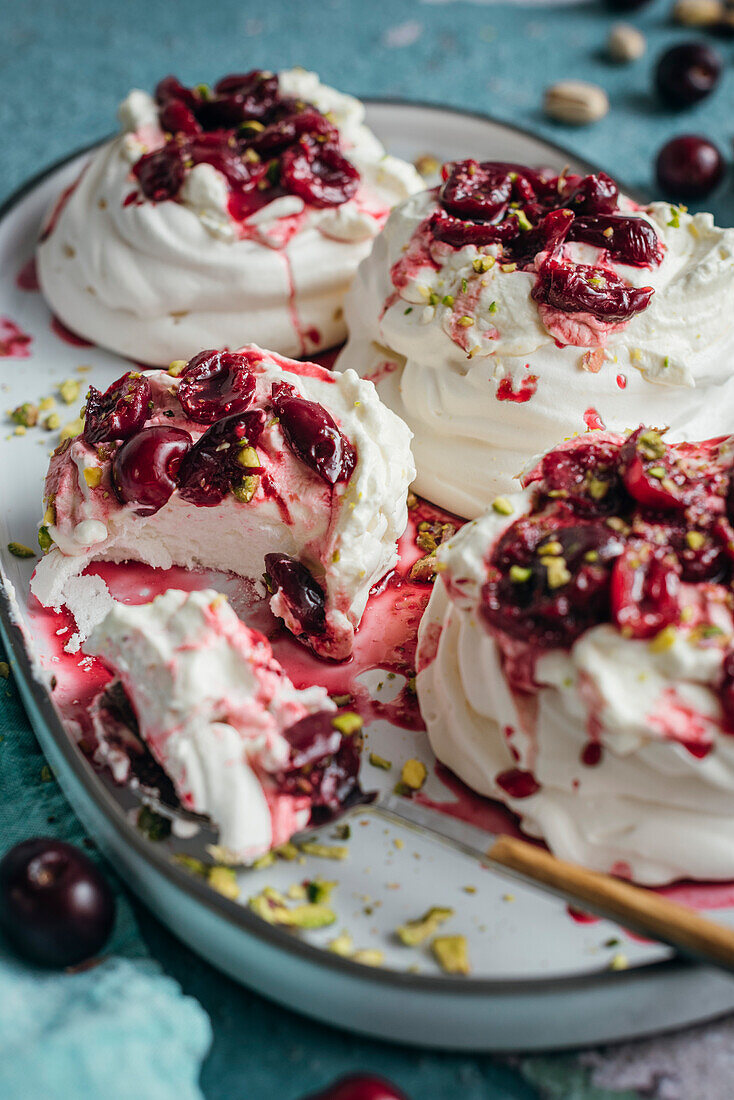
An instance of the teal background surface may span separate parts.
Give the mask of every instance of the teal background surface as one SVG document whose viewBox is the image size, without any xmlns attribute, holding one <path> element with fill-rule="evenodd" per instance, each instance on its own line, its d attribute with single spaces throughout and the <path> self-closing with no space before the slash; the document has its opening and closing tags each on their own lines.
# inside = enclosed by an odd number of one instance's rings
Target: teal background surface
<svg viewBox="0 0 734 1100">
<path fill-rule="evenodd" d="M 673 133 L 704 132 L 730 157 L 734 72 L 729 64 L 716 95 L 691 111 L 677 115 L 659 106 L 651 92 L 651 63 L 666 45 L 691 35 L 669 24 L 670 0 L 655 0 L 630 17 L 648 37 L 648 54 L 630 67 L 614 66 L 604 58 L 604 41 L 614 18 L 601 1 L 567 5 L 420 0 L 259 0 L 125 0 L 124 4 L 90 0 L 30 0 L 17 4 L 0 0 L 0 128 L 3 138 L 0 202 L 31 175 L 72 151 L 108 134 L 114 127 L 116 106 L 131 86 L 150 88 L 165 73 L 174 72 L 185 82 L 211 81 L 224 73 L 258 67 L 277 69 L 297 64 L 317 70 L 324 80 L 354 94 L 423 100 L 467 108 L 535 130 L 589 158 L 642 192 L 654 192 L 652 159 L 657 148 Z M 148 953 L 206 1009 L 215 1036 L 200 1079 L 207 1100 L 294 1100 L 344 1072 L 371 1070 L 393 1078 L 415 1100 L 459 1097 L 463 1100 L 526 1100 L 541 1095 L 571 1100 L 637 1095 L 593 1090 L 575 1058 L 567 1056 L 507 1063 L 493 1058 L 431 1054 L 353 1038 L 282 1010 L 228 981 L 190 953 L 133 901 L 140 936 L 126 901 L 113 949 L 125 965 L 141 965 L 134 980 L 160 982 Z M 78 841 L 82 835 L 53 780 L 41 780 L 42 759 L 11 683 L 0 684 L 0 852 L 20 837 L 48 831 Z M 206 1047 L 207 1026 L 202 1014 L 167 985 L 157 986 L 191 1042 L 182 1045 L 175 1069 L 156 1063 L 155 1044 L 181 1042 L 173 1026 L 165 1036 L 151 1013 L 150 1042 L 139 1055 L 150 1058 L 150 1071 L 129 1094 L 140 1098 L 197 1095 L 186 1075 Z M 576 130 L 549 122 L 539 109 L 545 85 L 569 77 L 592 80 L 607 88 L 613 109 L 595 126 Z M 734 207 L 728 178 L 708 205 L 723 223 L 731 224 Z M 0 947 L 0 994 L 13 969 Z M 718 45 L 728 62 L 734 46 L 723 40 Z M 108 1085 L 84 1095 L 111 1097 Z M 50 1098 L 73 1094 L 54 1090 L 52 1072 Z M 37 1056 L 46 1035 L 35 1033 Z"/>
</svg>

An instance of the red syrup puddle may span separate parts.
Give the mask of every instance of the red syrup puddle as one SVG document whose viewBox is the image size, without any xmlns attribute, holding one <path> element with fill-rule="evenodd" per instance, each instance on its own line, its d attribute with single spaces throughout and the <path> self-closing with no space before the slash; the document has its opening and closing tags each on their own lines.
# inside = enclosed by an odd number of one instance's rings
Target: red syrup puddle
<svg viewBox="0 0 734 1100">
<path fill-rule="evenodd" d="M 20 290 L 30 292 L 36 292 L 40 290 L 40 285 L 38 279 L 37 269 L 35 256 L 31 256 L 26 262 L 19 271 L 16 277 L 16 284 Z"/>
<path fill-rule="evenodd" d="M 523 835 L 519 829 L 515 818 L 509 810 L 501 805 L 474 792 L 443 764 L 436 762 L 435 775 L 454 796 L 453 800 L 439 801 L 429 798 L 422 790 L 413 796 L 415 801 L 422 805 L 492 833 L 519 837 Z"/>
<path fill-rule="evenodd" d="M 77 347 L 92 347 L 95 345 L 73 332 L 62 323 L 56 316 L 52 316 L 50 326 L 53 332 L 59 339 L 68 344 Z"/>
<path fill-rule="evenodd" d="M 21 329 L 14 321 L 4 317 L 0 317 L 0 357 L 17 358 L 30 358 L 30 347 L 33 338 Z"/>
</svg>

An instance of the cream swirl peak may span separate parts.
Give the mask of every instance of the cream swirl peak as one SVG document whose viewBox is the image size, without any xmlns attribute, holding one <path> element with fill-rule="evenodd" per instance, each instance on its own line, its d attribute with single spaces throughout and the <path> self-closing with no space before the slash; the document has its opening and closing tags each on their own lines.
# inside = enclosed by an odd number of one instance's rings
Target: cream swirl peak
<svg viewBox="0 0 734 1100">
<path fill-rule="evenodd" d="M 338 362 L 374 379 L 384 399 L 414 430 L 419 493 L 469 518 L 480 514 L 498 493 L 508 493 L 532 450 L 548 448 L 560 437 L 600 424 L 621 431 L 641 418 L 671 427 L 671 438 L 695 438 L 726 429 L 725 401 L 710 399 L 711 387 L 734 389 L 728 363 L 734 329 L 734 230 L 717 228 L 709 214 L 691 214 L 660 202 L 643 208 L 624 196 L 606 174 L 552 176 L 515 165 L 469 161 L 445 167 L 442 187 L 411 197 L 393 212 L 369 259 L 362 264 L 345 308 L 351 337 Z"/>
<path fill-rule="evenodd" d="M 408 429 L 381 403 L 372 385 L 353 374 L 335 375 L 314 364 L 290 361 L 250 345 L 237 352 L 208 351 L 173 365 L 169 371 L 129 372 L 102 393 L 89 389 L 83 433 L 59 446 L 52 458 L 45 486 L 46 515 L 39 540 L 48 552 L 36 569 L 31 588 L 44 607 L 68 604 L 76 579 L 91 561 L 137 560 L 162 569 L 177 565 L 225 570 L 258 582 L 267 574 L 272 608 L 293 633 L 323 657 L 348 658 L 372 586 L 397 563 L 396 542 L 407 523 L 406 493 L 414 474 Z"/>
<path fill-rule="evenodd" d="M 525 490 L 497 501 L 483 517 L 465 526 L 439 553 L 442 567 L 419 634 L 417 691 L 432 745 L 437 756 L 478 792 L 505 801 L 532 835 L 540 836 L 562 857 L 652 884 L 680 878 L 729 879 L 734 874 L 734 438 L 668 445 L 657 431 L 641 428 L 627 435 L 599 431 L 576 438 L 547 453 L 525 478 Z"/>
<path fill-rule="evenodd" d="M 172 781 L 183 808 L 209 816 L 220 831 L 220 844 L 233 861 L 249 862 L 310 824 L 320 824 L 361 797 L 357 778 L 360 756 L 359 723 L 354 715 L 339 715 L 323 687 L 297 690 L 273 656 L 268 640 L 242 623 L 222 595 L 213 591 L 187 592 L 171 589 L 146 604 L 131 606 L 115 603 L 85 645 L 85 651 L 102 659 L 120 681 L 136 717 L 138 733 Z M 105 691 L 93 708 L 98 732 L 104 742 L 109 695 Z M 349 728 L 353 735 L 344 737 L 341 730 Z"/>
<path fill-rule="evenodd" d="M 250 339 L 284 354 L 304 354 L 335 345 L 346 335 L 341 303 L 359 262 L 366 255 L 392 207 L 423 185 L 413 167 L 389 155 L 363 123 L 364 109 L 360 101 L 322 85 L 315 74 L 293 69 L 277 75 L 260 71 L 225 77 L 212 87 L 187 88 L 172 76 L 160 81 L 154 98 L 139 90 L 132 91 L 119 110 L 123 132 L 96 152 L 74 186 L 62 196 L 48 218 L 38 250 L 39 277 L 50 306 L 68 326 L 85 337 L 143 362 L 159 365 L 208 345 L 235 347 Z"/>
</svg>

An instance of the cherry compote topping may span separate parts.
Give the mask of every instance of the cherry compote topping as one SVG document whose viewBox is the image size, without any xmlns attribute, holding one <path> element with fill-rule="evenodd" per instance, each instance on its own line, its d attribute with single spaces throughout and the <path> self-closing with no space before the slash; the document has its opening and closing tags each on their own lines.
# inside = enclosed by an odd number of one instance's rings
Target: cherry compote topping
<svg viewBox="0 0 734 1100">
<path fill-rule="evenodd" d="M 183 460 L 192 445 L 191 437 L 186 431 L 166 425 L 154 425 L 143 429 L 122 444 L 115 454 L 112 463 L 112 481 L 119 499 L 124 504 L 134 503 L 140 506 L 136 510 L 138 515 L 152 515 L 165 505 L 177 486 L 177 474 Z"/>
<path fill-rule="evenodd" d="M 0 927 L 17 952 L 34 963 L 55 968 L 75 966 L 93 957 L 103 948 L 111 933 L 115 915 L 115 901 L 111 888 L 95 864 L 79 849 L 67 843 L 49 838 L 36 838 L 19 843 L 8 851 L 0 862 Z"/>
<path fill-rule="evenodd" d="M 330 413 L 319 404 L 301 397 L 291 385 L 282 382 L 273 384 L 272 395 L 272 406 L 286 441 L 294 454 L 330 485 L 349 480 L 357 462 L 356 450 L 339 428 Z"/>
<path fill-rule="evenodd" d="M 304 633 L 312 635 L 324 633 L 326 625 L 325 598 L 324 591 L 304 565 L 297 560 L 284 554 L 271 553 L 265 556 L 265 565 L 270 586 L 273 591 L 282 595 L 294 620 L 299 624 Z"/>
<path fill-rule="evenodd" d="M 255 378 L 250 368 L 252 364 L 248 354 L 213 350 L 206 350 L 191 359 L 181 375 L 177 394 L 184 411 L 189 418 L 197 422 L 211 424 L 225 416 L 244 412 L 251 404 L 255 391 Z"/>
<path fill-rule="evenodd" d="M 615 181 L 604 173 L 582 177 L 574 175 L 557 176 L 502 162 L 478 162 L 469 160 L 443 166 L 444 181 L 438 193 L 440 205 L 426 223 L 431 237 L 457 248 L 495 246 L 492 255 L 538 273 L 533 298 L 564 312 L 584 312 L 607 324 L 626 321 L 649 305 L 652 288 L 634 288 L 607 267 L 578 264 L 569 260 L 562 249 L 566 242 L 583 242 L 603 250 L 600 260 L 645 267 L 657 266 L 662 260 L 662 249 L 652 225 L 642 217 L 618 214 L 619 192 Z"/>
<path fill-rule="evenodd" d="M 542 460 L 536 477 L 542 481 L 542 491 L 551 500 L 562 500 L 581 516 L 606 516 L 616 511 L 620 504 L 619 447 L 615 443 L 601 442 L 580 442 L 571 447 L 559 447 L 547 453 Z"/>
<path fill-rule="evenodd" d="M 148 379 L 140 373 L 128 372 L 109 386 L 104 395 L 91 385 L 87 397 L 83 438 L 88 443 L 94 445 L 115 440 L 127 439 L 143 427 L 150 414 L 152 399 L 152 392 Z"/>
<path fill-rule="evenodd" d="M 345 203 L 357 192 L 360 176 L 353 164 L 342 154 L 339 129 L 313 105 L 281 94 L 277 75 L 255 70 L 247 73 L 225 76 L 212 89 L 202 86 L 187 88 L 172 76 L 164 78 L 156 88 L 160 125 L 167 138 L 163 147 L 141 157 L 132 170 L 145 197 L 156 202 L 178 198 L 187 170 L 200 163 L 209 163 L 226 177 L 230 188 L 230 213 L 243 220 L 257 209 L 283 194 L 295 194 L 313 206 L 326 207 Z"/>
<path fill-rule="evenodd" d="M 643 543 L 631 543 L 618 558 L 613 569 L 611 585 L 611 605 L 612 619 L 623 632 L 635 638 L 651 638 L 665 627 L 675 623 L 679 619 L 680 566 L 673 554 L 669 554 L 662 548 Z"/>
<path fill-rule="evenodd" d="M 382 1078 L 371 1075 L 350 1075 L 339 1079 L 317 1093 L 312 1094 L 304 1100 L 408 1100 L 405 1094 L 395 1086 Z"/>
<path fill-rule="evenodd" d="M 266 417 L 262 410 L 252 410 L 219 419 L 202 435 L 186 454 L 179 468 L 177 479 L 179 491 L 182 498 L 200 507 L 215 507 L 232 491 L 236 492 L 248 483 L 246 479 L 259 476 L 264 470 L 259 466 L 243 465 L 243 458 L 247 463 L 252 459 L 251 451 L 258 443 L 265 427 Z"/>
<path fill-rule="evenodd" d="M 636 288 L 628 285 L 612 271 L 592 266 L 551 259 L 546 259 L 540 268 L 536 283 L 531 293 L 534 300 L 566 313 L 583 312 L 605 322 L 613 323 L 626 321 L 648 306 L 653 294 L 651 287 Z"/>
<path fill-rule="evenodd" d="M 307 795 L 312 802 L 311 824 L 320 824 L 361 797 L 358 779 L 360 761 L 361 735 L 343 736 L 333 725 L 334 714 L 330 712 L 319 712 L 305 717 L 285 731 L 284 735 L 291 745 L 289 765 L 278 777 L 278 787 L 282 792 L 294 795 Z"/>
</svg>

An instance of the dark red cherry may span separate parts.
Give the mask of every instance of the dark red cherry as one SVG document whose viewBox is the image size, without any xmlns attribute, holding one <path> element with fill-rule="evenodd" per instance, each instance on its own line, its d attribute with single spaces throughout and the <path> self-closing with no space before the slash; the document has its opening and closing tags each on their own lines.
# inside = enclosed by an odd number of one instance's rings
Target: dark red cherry
<svg viewBox="0 0 734 1100">
<path fill-rule="evenodd" d="M 680 567 L 663 549 L 646 543 L 629 544 L 616 561 L 613 568 L 610 594 L 612 618 L 618 627 L 632 637 L 644 639 L 652 637 L 665 627 L 675 623 L 679 617 Z"/>
<path fill-rule="evenodd" d="M 394 1085 L 382 1078 L 371 1075 L 351 1075 L 339 1079 L 329 1086 L 317 1093 L 311 1094 L 303 1100 L 408 1100 L 407 1096 Z"/>
<path fill-rule="evenodd" d="M 658 237 L 650 223 L 642 218 L 617 215 L 590 215 L 575 218 L 570 228 L 569 240 L 587 243 L 606 250 L 610 259 L 626 264 L 637 266 L 658 265 L 662 257 Z"/>
<path fill-rule="evenodd" d="M 726 655 L 723 661 L 721 679 L 719 690 L 721 704 L 725 715 L 729 722 L 730 726 L 734 727 L 734 651 L 730 650 Z"/>
<path fill-rule="evenodd" d="M 676 200 L 691 200 L 705 197 L 716 187 L 723 177 L 725 165 L 719 149 L 707 139 L 696 135 L 683 135 L 672 139 L 664 145 L 657 156 L 656 165 L 657 181 L 662 191 L 669 197 Z"/>
<path fill-rule="evenodd" d="M 535 300 L 564 312 L 587 312 L 602 322 L 624 322 L 648 306 L 654 292 L 652 287 L 636 288 L 628 285 L 612 271 L 592 266 L 548 259 L 541 266 L 531 295 Z"/>
<path fill-rule="evenodd" d="M 590 626 L 604 619 L 608 613 L 611 564 L 623 549 L 623 542 L 609 527 L 569 519 L 564 522 L 542 516 L 519 519 L 502 535 L 492 555 L 488 579 L 483 588 L 481 613 L 488 623 L 511 636 L 542 648 L 569 645 Z"/>
<path fill-rule="evenodd" d="M 83 439 L 91 445 L 121 439 L 127 439 L 143 427 L 150 414 L 152 399 L 150 383 L 146 377 L 136 372 L 128 372 L 109 386 L 104 395 L 91 385 L 87 396 Z"/>
<path fill-rule="evenodd" d="M 226 177 L 231 188 L 236 191 L 252 191 L 264 177 L 267 170 L 267 165 L 256 161 L 251 161 L 242 157 L 233 139 L 226 133 L 216 132 L 197 135 L 188 141 L 185 152 L 193 164 L 206 163 L 211 165 Z"/>
<path fill-rule="evenodd" d="M 194 112 L 181 99 L 171 99 L 160 109 L 159 118 L 161 128 L 168 133 L 182 133 L 187 136 L 197 134 L 202 130 L 196 119 Z"/>
<path fill-rule="evenodd" d="M 215 97 L 231 97 L 241 103 L 244 117 L 260 119 L 266 116 L 279 102 L 279 83 L 277 75 L 260 70 L 253 70 L 244 74 L 231 74 L 220 79 L 214 86 Z"/>
<path fill-rule="evenodd" d="M 480 164 L 473 160 L 466 160 L 453 165 L 440 190 L 440 200 L 445 209 L 459 218 L 489 221 L 499 218 L 507 209 L 512 194 L 512 181 L 506 165 L 487 162 Z"/>
<path fill-rule="evenodd" d="M 514 260 L 530 259 L 535 257 L 539 252 L 546 252 L 551 253 L 561 245 L 567 237 L 574 224 L 574 216 L 570 210 L 562 209 L 550 212 L 542 218 L 533 229 L 519 232 L 507 245 L 506 254 Z"/>
<path fill-rule="evenodd" d="M 168 142 L 162 148 L 141 157 L 134 165 L 132 171 L 139 184 L 144 195 L 149 199 L 156 202 L 170 200 L 177 196 L 184 181 L 185 169 L 182 149 L 174 142 Z"/>
<path fill-rule="evenodd" d="M 300 625 L 303 632 L 312 635 L 323 634 L 326 625 L 325 598 L 324 591 L 304 565 L 297 560 L 284 554 L 271 553 L 265 556 L 265 567 L 274 592 L 280 593 L 285 601 L 292 616 Z"/>
<path fill-rule="evenodd" d="M 318 137 L 335 145 L 339 143 L 340 137 L 338 129 L 323 115 L 312 106 L 304 109 L 296 110 L 271 123 L 262 132 L 248 130 L 246 121 L 240 131 L 241 138 L 260 155 L 266 157 L 276 154 L 306 135 Z"/>
<path fill-rule="evenodd" d="M 169 75 L 161 80 L 155 88 L 155 99 L 159 105 L 164 106 L 172 100 L 178 100 L 190 108 L 194 107 L 198 99 L 196 93 L 182 84 L 175 76 Z"/>
<path fill-rule="evenodd" d="M 115 900 L 111 888 L 95 864 L 79 849 L 67 843 L 49 838 L 35 838 L 18 844 L 7 852 L 0 863 L 0 925 L 8 940 L 19 954 L 34 963 L 55 968 L 74 966 L 98 954 L 111 935 L 115 914 Z"/>
<path fill-rule="evenodd" d="M 152 515 L 164 506 L 176 488 L 176 476 L 182 461 L 192 444 L 191 436 L 183 430 L 165 425 L 153 425 L 140 431 L 125 442 L 116 452 L 112 464 L 112 480 L 119 499 L 124 504 L 134 503 L 141 506 L 136 510 L 138 515 Z"/>
<path fill-rule="evenodd" d="M 555 448 L 544 456 L 541 462 L 542 492 L 552 495 L 551 500 L 562 500 L 573 508 L 580 515 L 608 515 L 616 511 L 620 503 L 619 446 L 609 441 L 591 442 L 579 442 L 575 446 Z"/>
<path fill-rule="evenodd" d="M 318 207 L 327 207 L 343 204 L 353 197 L 358 188 L 360 177 L 357 168 L 332 144 L 321 144 L 306 137 L 285 151 L 281 157 L 281 183 L 287 190 L 300 197 L 308 204 Z"/>
<path fill-rule="evenodd" d="M 507 219 L 500 223 L 479 223 L 458 218 L 440 209 L 434 212 L 429 221 L 429 229 L 435 239 L 449 244 L 456 248 L 462 248 L 468 245 L 482 246 L 498 242 L 505 244 L 512 241 L 519 236 L 520 230 L 517 218 Z"/>
<path fill-rule="evenodd" d="M 719 53 L 708 44 L 697 42 L 689 42 L 675 45 L 663 53 L 658 62 L 655 73 L 655 83 L 659 95 L 668 104 L 676 108 L 686 107 L 698 102 L 710 94 L 719 82 L 722 69 L 722 59 Z"/>
<path fill-rule="evenodd" d="M 185 456 L 179 470 L 177 479 L 180 497 L 200 507 L 213 507 L 218 505 L 230 491 L 241 485 L 246 476 L 263 474 L 262 467 L 243 467 L 239 460 L 244 449 L 257 446 L 265 426 L 266 416 L 262 410 L 252 410 L 219 419 L 199 439 Z"/>
<path fill-rule="evenodd" d="M 623 445 L 620 452 L 620 466 L 626 489 L 633 498 L 647 508 L 665 510 L 685 508 L 690 501 L 691 488 L 685 476 L 675 465 L 675 452 L 668 449 L 659 433 L 644 427 L 639 427 Z"/>
<path fill-rule="evenodd" d="M 196 422 L 210 424 L 225 416 L 244 412 L 252 402 L 255 390 L 255 378 L 251 370 L 251 360 L 247 354 L 213 350 L 206 350 L 195 356 L 181 374 L 177 394 L 186 415 Z"/>
<path fill-rule="evenodd" d="M 307 794 L 312 803 L 311 824 L 322 822 L 347 804 L 357 800 L 360 795 L 358 781 L 361 741 L 361 736 L 342 736 L 333 726 L 333 712 L 319 712 L 305 717 L 285 731 L 284 735 L 291 745 L 290 759 L 287 769 L 278 776 L 278 785 L 281 792 L 296 795 Z"/>
<path fill-rule="evenodd" d="M 272 391 L 272 405 L 287 443 L 296 456 L 305 463 L 330 485 L 349 480 L 357 462 L 357 454 L 353 445 L 341 431 L 329 412 L 318 403 L 303 398 L 288 383 L 274 383 Z"/>
<path fill-rule="evenodd" d="M 563 199 L 563 206 L 572 210 L 575 214 L 588 215 L 611 214 L 618 208 L 619 191 L 616 182 L 604 172 L 584 177 L 578 184 L 573 185 L 567 197 Z"/>
</svg>

